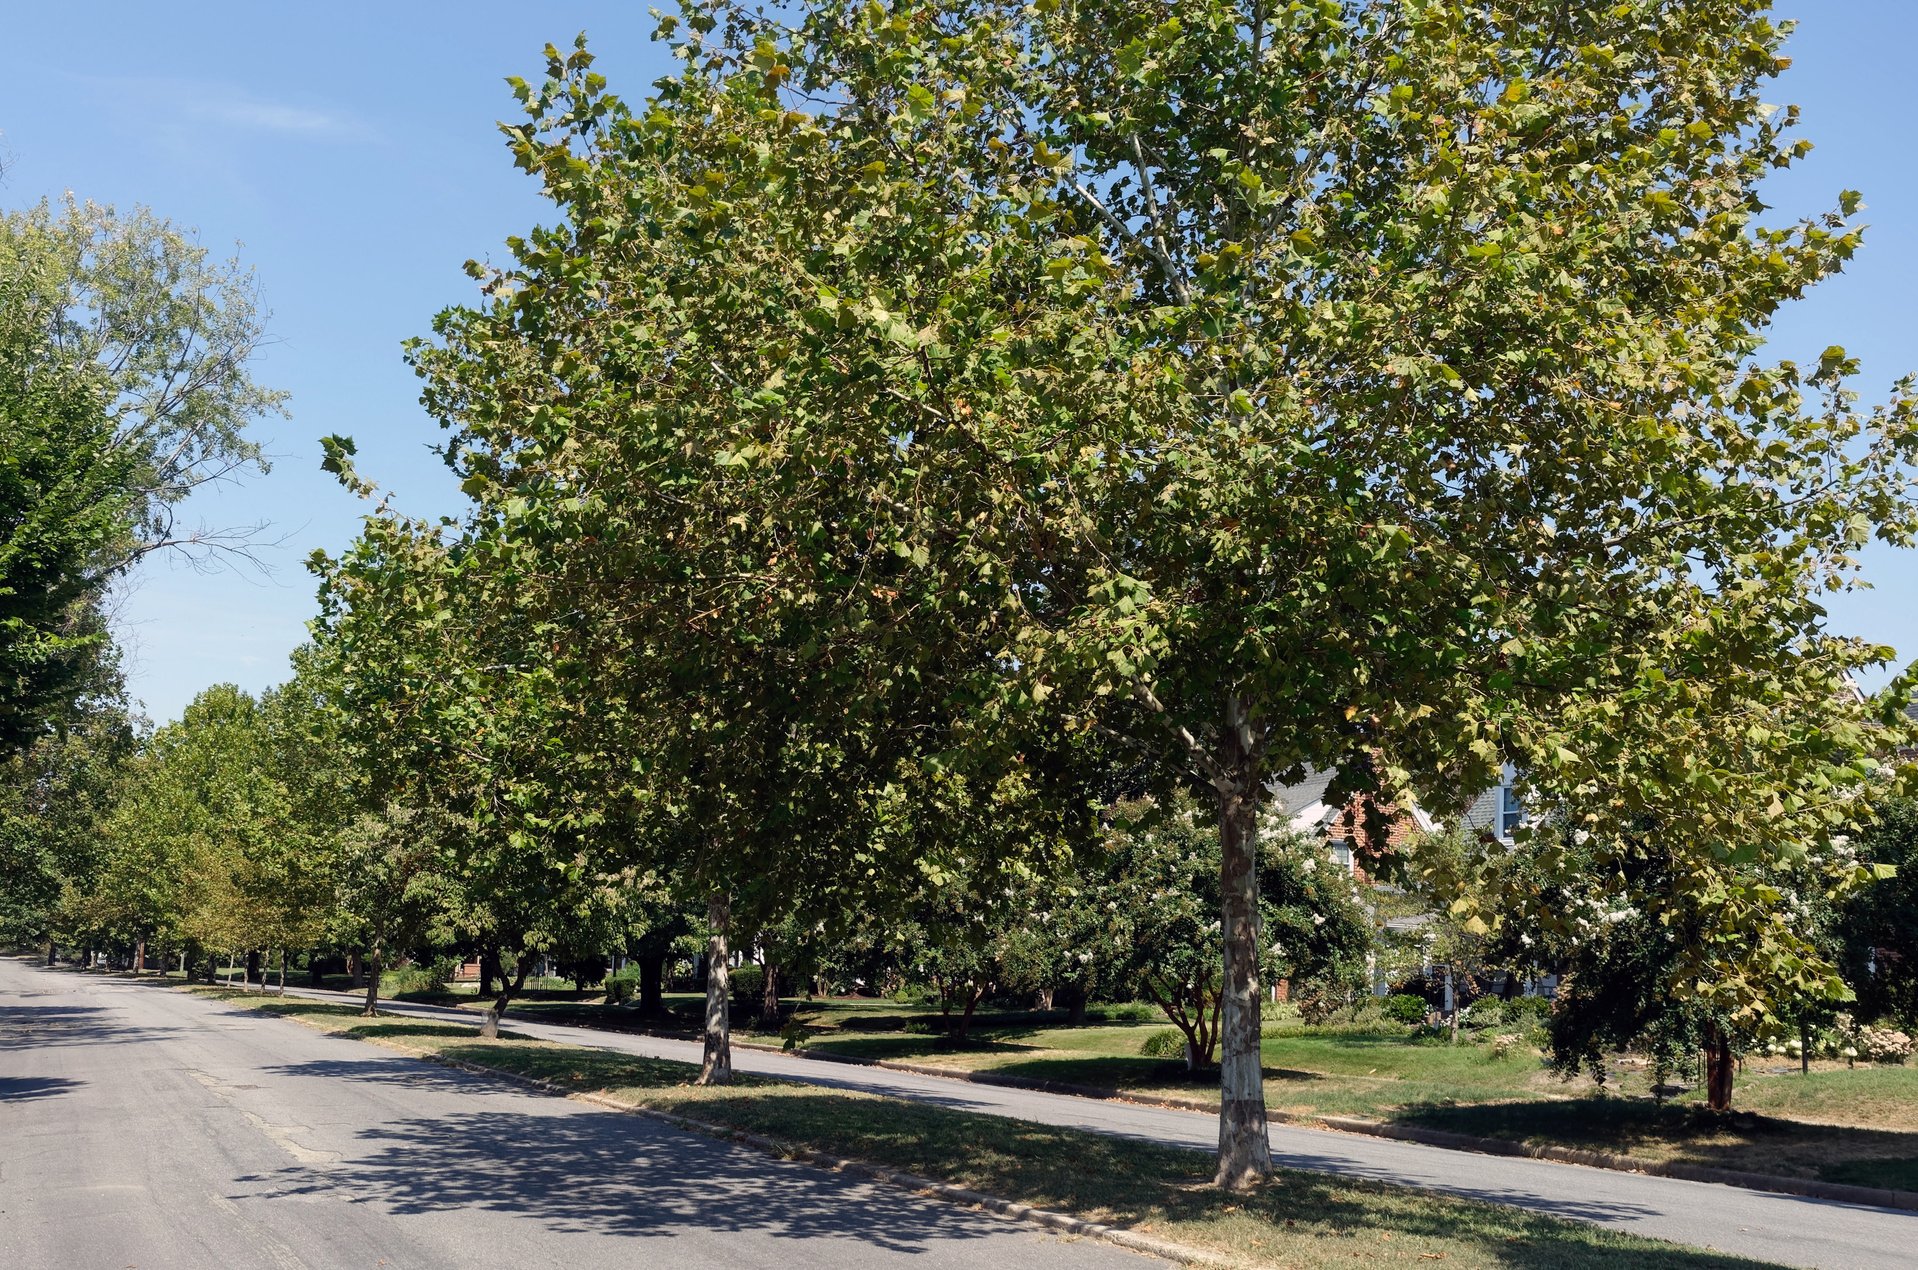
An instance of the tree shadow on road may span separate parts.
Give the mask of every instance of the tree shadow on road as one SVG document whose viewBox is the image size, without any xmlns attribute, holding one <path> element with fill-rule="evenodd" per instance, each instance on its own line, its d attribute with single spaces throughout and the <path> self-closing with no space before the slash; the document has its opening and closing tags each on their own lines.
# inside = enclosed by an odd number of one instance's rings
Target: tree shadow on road
<svg viewBox="0 0 1918 1270">
<path fill-rule="evenodd" d="M 112 1011 L 102 1006 L 30 1006 L 0 1005 L 0 1051 L 21 1051 L 57 1047 L 98 1044 L 132 1044 L 177 1034 L 178 1028 L 154 1028 L 115 1022 Z"/>
<path fill-rule="evenodd" d="M 57 1078 L 0 1076 L 0 1103 L 19 1102 L 55 1097 L 72 1091 L 82 1086 L 85 1082 L 64 1078 Z"/>
<path fill-rule="evenodd" d="M 600 1114 L 556 1100 L 530 1112 L 465 1111 L 442 1118 L 419 1117 L 385 1124 L 359 1134 L 360 1147 L 337 1168 L 355 1191 L 407 1215 L 465 1208 L 536 1221 L 554 1231 L 632 1238 L 670 1238 L 688 1231 L 754 1233 L 779 1239 L 837 1239 L 898 1252 L 922 1252 L 934 1245 L 1016 1233 L 1013 1227 L 985 1218 L 635 1117 Z M 241 1179 L 276 1184 L 282 1194 L 330 1189 L 332 1181 L 290 1168 L 284 1176 Z"/>
</svg>

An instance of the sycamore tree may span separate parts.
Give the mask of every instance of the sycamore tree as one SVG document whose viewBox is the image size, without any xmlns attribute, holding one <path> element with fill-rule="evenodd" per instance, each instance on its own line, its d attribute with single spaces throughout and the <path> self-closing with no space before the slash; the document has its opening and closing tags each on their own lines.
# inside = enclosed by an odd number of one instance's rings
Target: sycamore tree
<svg viewBox="0 0 1918 1270">
<path fill-rule="evenodd" d="M 942 483 L 954 534 L 932 539 L 932 565 L 988 559 L 1006 604 L 1006 697 L 1136 738 L 1167 776 L 1210 789 L 1220 823 L 1223 957 L 1221 1184 L 1247 1184 L 1270 1168 L 1258 1058 L 1258 805 L 1267 781 L 1310 765 L 1338 771 L 1332 792 L 1446 804 L 1515 764 L 1537 805 L 1560 805 L 1614 858 L 1633 851 L 1632 825 L 1656 820 L 1680 864 L 1645 905 L 1707 910 L 1685 987 L 1737 1011 L 1763 1010 L 1767 963 L 1822 974 L 1746 860 L 1809 851 L 1835 887 L 1860 876 L 1828 844 L 1865 789 L 1867 707 L 1834 692 L 1841 674 L 1890 654 L 1828 633 L 1819 597 L 1855 578 L 1860 543 L 1910 543 L 1913 402 L 1906 382 L 1883 408 L 1862 409 L 1844 384 L 1857 367 L 1835 347 L 1810 366 L 1764 360 L 1763 333 L 1778 308 L 1849 261 L 1860 243 L 1855 193 L 1809 221 L 1768 224 L 1758 184 L 1804 152 L 1792 113 L 1764 101 L 1787 34 L 1756 0 L 1619 3 L 1157 3 L 1064 0 L 1028 8 L 988 3 L 815 5 L 793 32 L 737 11 L 695 14 L 687 58 L 790 86 L 822 127 L 848 130 L 835 189 L 892 186 L 888 207 L 935 186 L 945 193 L 910 235 L 889 221 L 820 229 L 822 251 L 854 252 L 889 231 L 969 265 L 1003 243 L 1035 243 L 1040 262 L 1007 249 L 993 258 L 1011 271 L 989 316 L 956 304 L 992 300 L 906 270 L 815 306 L 867 316 L 880 307 L 922 355 L 881 375 L 883 399 L 910 401 L 918 463 L 968 453 L 984 481 Z M 991 392 L 967 378 L 974 329 L 1005 357 Z M 850 321 L 830 365 L 861 365 L 859 324 Z M 824 400 L 827 385 L 787 376 L 784 399 Z"/>
<path fill-rule="evenodd" d="M 1763 101 L 1786 35 L 1756 0 L 1603 3 L 1158 3 L 1066 0 L 1035 7 L 951 3 L 812 5 L 797 28 L 730 6 L 694 6 L 671 38 L 685 67 L 636 112 L 613 98 L 583 52 L 553 58 L 508 140 L 565 217 L 514 246 L 514 264 L 484 277 L 491 303 L 449 315 L 421 364 L 463 478 L 555 586 L 549 612 L 580 617 L 584 697 L 618 703 L 621 684 L 670 684 L 669 707 L 608 711 L 649 724 L 604 751 L 644 754 L 663 727 L 694 739 L 668 764 L 698 824 L 723 828 L 701 860 L 715 894 L 805 855 L 729 826 L 748 756 L 785 743 L 791 719 L 834 721 L 833 753 L 877 754 L 866 720 L 950 719 L 901 727 L 910 773 L 986 772 L 1030 737 L 1094 732 L 1133 743 L 1158 786 L 1208 790 L 1221 833 L 1221 1185 L 1249 1185 L 1270 1168 L 1259 1061 L 1258 803 L 1269 781 L 1312 765 L 1337 772 L 1331 793 L 1446 805 L 1513 764 L 1535 804 L 1558 806 L 1615 859 L 1650 820 L 1679 861 L 1644 905 L 1709 910 L 1687 988 L 1739 1011 L 1764 1010 L 1766 964 L 1820 973 L 1745 860 L 1807 851 L 1836 888 L 1860 875 L 1828 847 L 1864 792 L 1869 708 L 1833 692 L 1844 672 L 1890 654 L 1828 633 L 1820 596 L 1855 579 L 1858 544 L 1911 541 L 1912 394 L 1864 410 L 1844 386 L 1856 367 L 1839 348 L 1804 367 L 1760 356 L 1772 315 L 1856 252 L 1858 196 L 1804 223 L 1768 225 L 1758 183 L 1802 153 L 1793 115 Z"/>
<path fill-rule="evenodd" d="M 581 738 L 582 722 L 596 704 L 556 689 L 557 633 L 529 609 L 523 576 L 503 563 L 498 539 L 397 516 L 383 505 L 367 518 L 363 534 L 337 559 L 317 555 L 311 564 L 322 580 L 317 655 L 325 668 L 320 694 L 328 724 L 353 774 L 350 800 L 359 817 L 342 840 L 339 929 L 356 938 L 371 969 L 366 1011 L 375 1009 L 378 966 L 413 934 L 478 948 L 487 964 L 515 968 L 500 979 L 488 1028 L 507 1012 L 541 953 L 583 943 L 617 929 L 615 921 L 637 890 L 634 877 L 589 848 L 610 824 L 600 799 L 602 770 Z M 346 443 L 330 439 L 328 464 L 352 486 L 371 492 L 353 472 Z"/>
<path fill-rule="evenodd" d="M 413 347 L 427 405 L 449 428 L 447 454 L 474 505 L 460 527 L 461 550 L 494 572 L 490 594 L 540 629 L 541 699 L 579 721 L 568 742 L 600 783 L 595 812 L 638 828 L 601 839 L 595 859 L 666 879 L 705 904 L 709 937 L 705 1079 L 725 1079 L 730 937 L 800 915 L 811 925 L 906 898 L 1056 849 L 1089 812 L 1069 791 L 1078 769 L 1072 745 L 996 708 L 1001 590 L 989 563 L 933 569 L 932 541 L 958 531 L 944 486 L 972 480 L 977 456 L 918 451 L 919 407 L 888 385 L 928 356 L 920 335 L 868 295 L 874 279 L 962 267 L 914 226 L 944 224 L 944 210 L 834 183 L 867 148 L 841 124 L 784 108 L 762 69 L 735 76 L 695 58 L 637 111 L 610 95 L 583 47 L 549 54 L 549 82 L 517 85 L 528 119 L 504 128 L 517 163 L 539 177 L 558 221 L 510 244 L 513 260 L 495 271 L 473 265 L 487 298 L 439 316 L 435 340 Z M 963 285 L 983 297 L 1013 275 L 980 268 Z M 996 357 L 968 354 L 981 394 L 994 383 Z M 990 350 L 990 325 L 952 347 Z"/>
</svg>

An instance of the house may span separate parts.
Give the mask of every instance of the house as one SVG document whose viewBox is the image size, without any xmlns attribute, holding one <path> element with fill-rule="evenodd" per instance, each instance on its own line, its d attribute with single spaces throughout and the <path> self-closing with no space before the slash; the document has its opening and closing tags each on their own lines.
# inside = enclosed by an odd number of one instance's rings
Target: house
<svg viewBox="0 0 1918 1270">
<path fill-rule="evenodd" d="M 1325 837 L 1335 861 L 1356 875 L 1363 870 L 1362 858 L 1372 851 L 1373 818 L 1382 817 L 1385 849 L 1404 847 L 1415 835 L 1442 832 L 1446 827 L 1415 802 L 1408 811 L 1382 806 L 1364 795 L 1341 802 L 1327 794 L 1335 774 L 1331 769 L 1309 769 L 1300 780 L 1290 783 L 1272 782 L 1267 788 L 1273 815 L 1266 822 L 1298 833 Z M 1516 791 L 1516 773 L 1508 764 L 1499 784 L 1474 797 L 1460 818 L 1458 827 L 1510 843 L 1514 829 L 1524 821 L 1524 812 Z"/>
</svg>

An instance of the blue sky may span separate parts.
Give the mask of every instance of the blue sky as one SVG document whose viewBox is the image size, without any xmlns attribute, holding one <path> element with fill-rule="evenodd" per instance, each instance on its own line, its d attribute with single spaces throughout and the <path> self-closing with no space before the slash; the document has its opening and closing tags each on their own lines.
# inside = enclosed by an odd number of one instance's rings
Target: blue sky
<svg viewBox="0 0 1918 1270">
<path fill-rule="evenodd" d="M 262 381 L 291 391 L 292 419 L 266 427 L 273 472 L 198 501 L 191 514 L 218 525 L 271 521 L 283 543 L 267 552 L 274 574 L 202 573 L 163 560 L 145 565 L 119 607 L 133 691 L 156 721 L 173 718 L 202 686 L 227 680 L 255 690 L 279 681 L 316 605 L 303 561 L 314 548 L 339 550 L 354 534 L 363 507 L 319 470 L 318 436 L 346 432 L 360 444 L 359 470 L 394 492 L 406 510 L 432 515 L 455 508 L 458 496 L 429 448 L 439 435 L 398 352 L 403 338 L 427 333 L 435 311 L 474 296 L 462 262 L 497 254 L 504 236 L 523 232 L 544 215 L 532 182 L 509 164 L 493 122 L 515 110 L 502 77 L 539 74 L 541 46 L 587 31 L 616 92 L 637 99 L 666 66 L 642 3 L 450 4 L 75 3 L 16 6 L 0 57 L 0 206 L 16 207 L 68 191 L 99 202 L 151 205 L 223 254 L 237 241 L 272 307 L 274 343 L 257 369 Z M 1864 191 L 1871 230 L 1859 260 L 1779 322 L 1773 343 L 1779 355 L 1808 357 L 1841 342 L 1865 362 L 1859 389 L 1871 398 L 1918 359 L 1918 142 L 1911 131 L 1909 50 L 1918 44 L 1918 5 L 1908 0 L 1782 0 L 1780 12 L 1801 22 L 1773 100 L 1801 104 L 1815 154 L 1768 190 L 1780 216 L 1824 210 L 1846 186 Z M 1834 598 L 1833 627 L 1896 645 L 1918 658 L 1918 558 L 1879 549 L 1867 558 L 1874 590 Z"/>
</svg>

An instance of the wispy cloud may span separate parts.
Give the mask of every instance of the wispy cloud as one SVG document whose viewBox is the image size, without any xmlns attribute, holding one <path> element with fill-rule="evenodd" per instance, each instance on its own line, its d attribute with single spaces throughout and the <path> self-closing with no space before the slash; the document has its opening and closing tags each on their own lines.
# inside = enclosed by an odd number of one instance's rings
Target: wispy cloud
<svg viewBox="0 0 1918 1270">
<path fill-rule="evenodd" d="M 244 94 L 235 93 L 224 96 L 207 95 L 184 102 L 188 113 L 194 117 L 255 131 L 302 134 L 318 137 L 344 137 L 359 134 L 363 130 L 353 121 L 343 116 L 261 100 Z"/>
<path fill-rule="evenodd" d="M 95 84 L 145 115 L 150 123 L 163 127 L 187 124 L 280 136 L 303 137 L 319 141 L 346 141 L 372 138 L 374 130 L 349 113 L 317 106 L 270 99 L 236 85 L 198 80 L 152 77 L 93 78 Z"/>
</svg>

